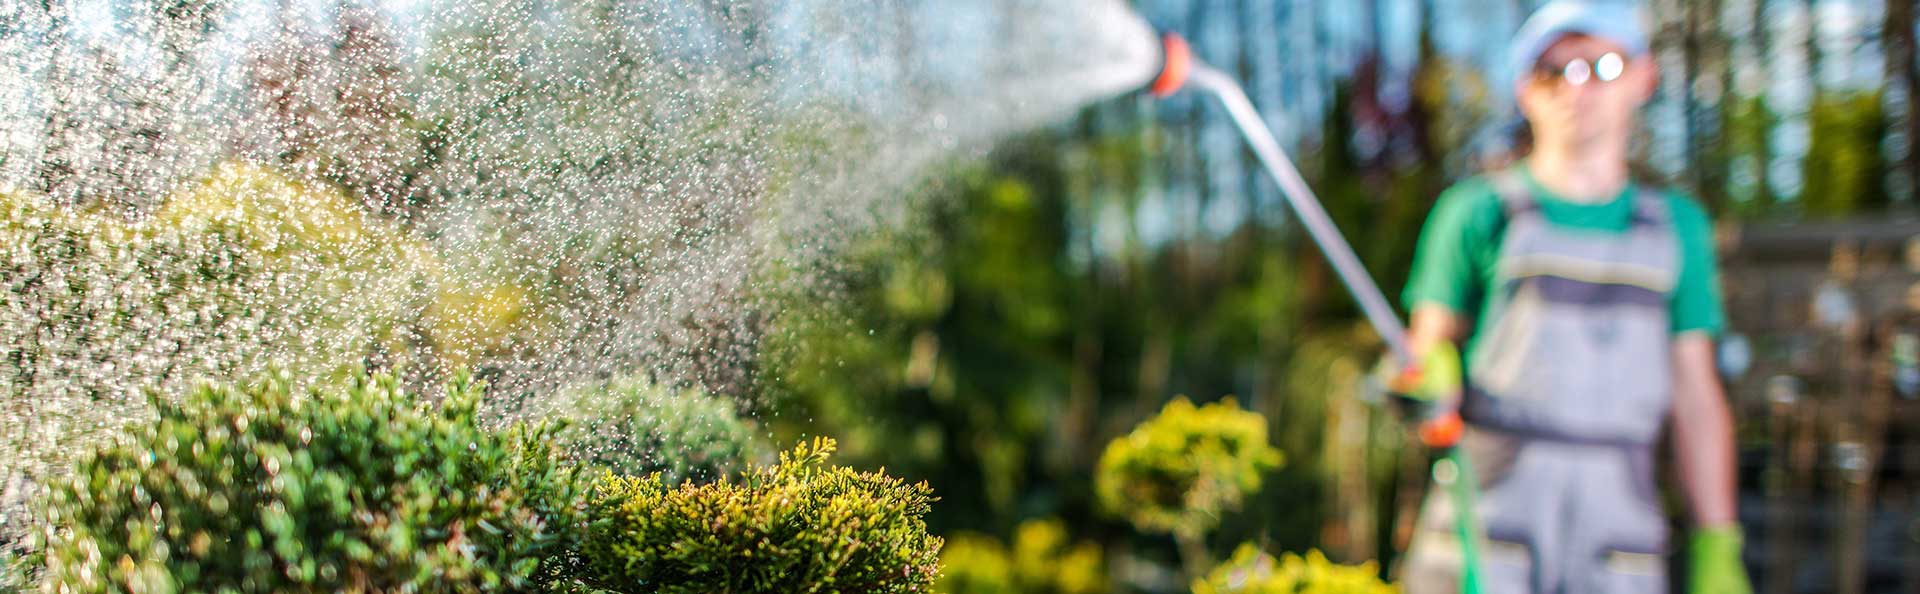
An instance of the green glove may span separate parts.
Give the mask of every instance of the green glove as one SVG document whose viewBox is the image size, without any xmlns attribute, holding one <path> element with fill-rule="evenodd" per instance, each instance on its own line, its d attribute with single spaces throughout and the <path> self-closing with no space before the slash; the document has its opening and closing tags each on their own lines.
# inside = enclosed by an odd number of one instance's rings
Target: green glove
<svg viewBox="0 0 1920 594">
<path fill-rule="evenodd" d="M 1741 558 L 1743 539 L 1741 529 L 1736 524 L 1699 529 L 1691 536 L 1688 547 L 1688 594 L 1751 594 L 1752 589 Z"/>
<path fill-rule="evenodd" d="M 1374 373 L 1407 420 L 1418 427 L 1421 440 L 1430 446 L 1449 447 L 1459 439 L 1462 429 L 1457 409 L 1462 391 L 1462 367 L 1457 349 L 1450 343 L 1444 341 L 1427 348 L 1416 365 L 1405 365 L 1393 357 L 1384 358 Z"/>
</svg>

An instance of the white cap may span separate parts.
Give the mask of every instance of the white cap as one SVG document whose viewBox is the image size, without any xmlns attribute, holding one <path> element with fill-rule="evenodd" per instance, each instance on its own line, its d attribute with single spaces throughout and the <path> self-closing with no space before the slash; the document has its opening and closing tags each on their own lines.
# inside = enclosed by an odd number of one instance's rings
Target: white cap
<svg viewBox="0 0 1920 594">
<path fill-rule="evenodd" d="M 1647 53 L 1651 44 L 1644 25 L 1644 15 L 1635 2 L 1627 0 L 1552 0 L 1534 12 L 1515 34 L 1509 50 L 1508 63 L 1512 82 L 1516 86 L 1522 82 L 1549 47 L 1566 36 L 1578 34 L 1600 38 L 1616 44 L 1628 51 L 1630 58 Z"/>
</svg>

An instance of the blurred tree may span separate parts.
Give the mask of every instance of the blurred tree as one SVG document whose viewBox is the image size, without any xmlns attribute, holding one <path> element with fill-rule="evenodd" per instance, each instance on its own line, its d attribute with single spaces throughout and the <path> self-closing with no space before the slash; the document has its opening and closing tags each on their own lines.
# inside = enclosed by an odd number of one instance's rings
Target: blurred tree
<svg viewBox="0 0 1920 594">
<path fill-rule="evenodd" d="M 1881 142 L 1887 130 L 1881 109 L 1881 93 L 1828 91 L 1816 96 L 1810 115 L 1810 144 L 1804 166 L 1805 183 L 1800 202 L 1805 214 L 1823 217 L 1839 217 L 1885 208 L 1887 204 L 1884 188 L 1885 172 Z"/>
<path fill-rule="evenodd" d="M 1061 268 L 1066 229 L 1058 184 L 1058 163 L 1044 154 L 1009 150 L 1001 165 L 1021 177 L 975 169 L 966 175 L 953 200 L 927 202 L 927 216 L 907 235 L 875 239 L 852 255 L 861 264 L 837 279 L 845 294 L 825 297 L 827 307 L 795 308 L 775 323 L 778 329 L 767 341 L 770 402 L 790 401 L 813 422 L 787 428 L 838 435 L 850 458 L 883 463 L 909 477 L 931 480 L 944 502 L 929 521 L 936 527 L 967 526 L 980 530 L 979 517 L 1008 518 L 1018 509 L 1020 495 L 1041 487 L 1030 482 L 1039 469 L 1041 448 L 1057 425 L 1070 375 L 1072 305 L 1089 295 L 1078 287 L 1082 277 Z"/>
<path fill-rule="evenodd" d="M 1197 408 L 1183 396 L 1170 401 L 1159 414 L 1109 443 L 1101 456 L 1095 476 L 1101 509 L 1125 518 L 1142 533 L 1170 533 L 1178 542 L 1182 565 L 1189 579 L 1199 579 L 1212 565 L 1211 557 L 1205 538 L 1222 524 L 1227 514 L 1238 511 L 1249 495 L 1260 490 L 1263 475 L 1280 466 L 1283 456 L 1268 443 L 1267 418 L 1241 409 L 1233 397 Z"/>
<path fill-rule="evenodd" d="M 1766 90 L 1771 83 L 1769 54 L 1771 50 L 1769 28 L 1772 22 L 1767 16 L 1767 0 L 1745 0 L 1751 9 L 1746 18 L 1749 25 L 1746 59 L 1736 68 L 1737 86 L 1743 95 L 1734 104 L 1733 112 L 1725 116 L 1729 123 L 1725 133 L 1733 166 L 1742 169 L 1730 175 L 1736 183 L 1736 190 L 1746 190 L 1733 196 L 1745 213 L 1763 213 L 1772 208 L 1775 198 L 1772 186 L 1771 166 L 1774 156 L 1771 146 L 1771 132 L 1777 121 L 1771 106 L 1766 99 Z"/>
<path fill-rule="evenodd" d="M 414 128 L 413 108 L 403 89 L 401 55 L 391 25 L 379 10 L 351 0 L 336 0 L 330 11 L 330 31 L 304 31 L 302 10 L 289 1 L 281 0 L 274 13 L 274 31 L 268 41 L 252 48 L 248 60 L 248 113 L 262 120 L 245 126 L 258 137 L 243 141 L 258 155 L 285 164 L 290 170 L 326 179 L 352 192 L 371 212 L 393 216 L 413 215 L 421 210 L 408 184 L 430 161 L 421 136 Z"/>
<path fill-rule="evenodd" d="M 1695 196 L 1717 213 L 1727 203 L 1727 152 L 1725 148 L 1726 108 L 1731 92 L 1731 69 L 1729 65 L 1729 40 L 1721 26 L 1723 0 L 1700 0 L 1681 3 L 1686 12 L 1686 78 L 1684 82 L 1688 161 L 1685 173 L 1685 183 L 1696 191 Z"/>
<path fill-rule="evenodd" d="M 39 129 L 17 138 L 37 138 L 16 148 L 10 140 L 5 160 L 33 163 L 26 187 L 63 204 L 106 207 L 128 217 L 149 212 L 174 185 L 201 174 L 216 158 L 217 137 L 196 131 L 219 128 L 209 116 L 216 98 L 201 62 L 211 59 L 204 47 L 215 40 L 214 30 L 227 16 L 233 3 L 228 0 L 141 0 L 126 3 L 118 24 L 127 36 L 117 44 L 88 41 L 67 4 L 48 2 L 23 2 L 10 12 L 19 26 L 0 34 L 27 35 L 34 41 L 26 52 L 44 67 Z"/>
</svg>

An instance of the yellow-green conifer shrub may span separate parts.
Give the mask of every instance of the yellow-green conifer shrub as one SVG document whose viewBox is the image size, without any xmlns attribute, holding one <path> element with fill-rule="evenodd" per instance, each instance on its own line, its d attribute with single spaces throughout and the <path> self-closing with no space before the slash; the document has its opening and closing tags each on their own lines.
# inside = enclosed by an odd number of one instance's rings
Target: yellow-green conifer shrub
<svg viewBox="0 0 1920 594">
<path fill-rule="evenodd" d="M 502 432 L 484 431 L 477 419 L 480 389 L 457 380 L 438 407 L 405 392 L 392 377 L 364 378 L 343 389 L 296 390 L 281 376 L 251 385 L 201 388 L 174 403 L 156 398 L 157 422 L 139 428 L 129 440 L 84 457 L 70 479 L 50 487 L 45 578 L 55 592 L 528 592 L 566 581 L 583 528 L 586 483 L 552 451 L 552 426 L 517 425 Z"/>
<path fill-rule="evenodd" d="M 915 593 L 931 591 L 938 568 L 937 555 L 942 541 L 928 533 L 923 519 L 934 499 L 926 483 L 911 484 L 879 473 L 859 472 L 825 463 L 836 447 L 830 439 L 820 439 L 781 455 L 779 463 L 744 473 L 737 481 L 667 487 L 658 474 L 642 477 L 605 476 L 597 485 L 589 510 L 591 527 L 582 553 L 587 565 L 586 582 L 595 587 L 632 594 L 702 594 Z"/>
<path fill-rule="evenodd" d="M 1247 495 L 1258 490 L 1264 473 L 1280 466 L 1282 454 L 1268 443 L 1267 420 L 1259 414 L 1240 409 L 1232 397 L 1198 408 L 1183 396 L 1168 403 L 1159 414 L 1109 444 L 1098 462 L 1095 487 L 1098 499 L 1105 508 L 1123 516 L 1141 530 L 1194 537 L 1216 528 L 1224 513 L 1236 509 Z"/>
<path fill-rule="evenodd" d="M 947 539 L 940 555 L 941 573 L 934 591 L 939 594 L 1022 594 L 1022 590 L 1014 575 L 1013 565 L 1004 544 L 994 537 L 975 533 L 960 533 Z"/>
<path fill-rule="evenodd" d="M 251 344 L 235 345 L 252 359 L 211 378 L 242 377 L 272 368 L 291 369 L 300 377 L 314 378 L 357 366 L 376 347 L 394 348 L 428 302 L 441 266 L 428 246 L 389 222 L 367 215 L 344 190 L 322 183 L 297 180 L 261 165 L 227 162 L 196 183 L 171 196 L 156 214 L 140 223 L 158 251 L 176 251 L 189 258 L 216 252 L 251 264 L 252 274 L 222 278 L 172 277 L 162 282 L 231 291 L 228 301 L 209 305 L 221 309 L 208 315 L 259 319 Z M 211 379 L 204 375 L 187 380 L 195 382 Z"/>
<path fill-rule="evenodd" d="M 510 350 L 516 340 L 522 340 L 538 329 L 537 310 L 531 292 L 508 279 L 496 278 L 463 282 L 447 277 L 435 289 L 431 303 L 422 314 L 422 323 L 431 337 L 445 366 L 452 369 L 467 368 L 488 357 Z"/>
<path fill-rule="evenodd" d="M 560 391 L 556 397 L 532 400 L 539 405 L 510 415 L 527 420 L 564 419 L 567 425 L 557 434 L 571 460 L 588 465 L 595 474 L 603 470 L 626 476 L 644 476 L 658 472 L 667 487 L 688 481 L 706 483 L 725 479 L 756 461 L 772 457 L 773 453 L 757 435 L 758 425 L 739 414 L 733 402 L 697 389 L 673 389 L 639 376 L 627 376 L 576 386 Z"/>
<path fill-rule="evenodd" d="M 1191 586 L 1194 594 L 1397 594 L 1398 588 L 1379 580 L 1377 566 L 1370 562 L 1354 566 L 1334 564 L 1318 551 L 1309 551 L 1305 557 L 1288 553 L 1277 559 L 1250 543 L 1240 545 L 1231 559 Z"/>
<path fill-rule="evenodd" d="M 1109 591 L 1102 551 L 1095 542 L 1071 543 L 1064 523 L 1056 518 L 1025 521 L 1016 529 L 1011 548 L 986 535 L 962 534 L 950 539 L 942 554 L 942 576 L 935 591 L 943 594 L 1100 594 Z"/>
</svg>

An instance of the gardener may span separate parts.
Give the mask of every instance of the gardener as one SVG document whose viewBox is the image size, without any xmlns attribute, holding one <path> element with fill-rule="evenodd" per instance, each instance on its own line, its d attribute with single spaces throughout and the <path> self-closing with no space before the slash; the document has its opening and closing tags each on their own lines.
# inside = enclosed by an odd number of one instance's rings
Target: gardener
<svg viewBox="0 0 1920 594">
<path fill-rule="evenodd" d="M 1708 218 L 1696 203 L 1673 192 L 1637 185 L 1629 180 L 1629 148 L 1638 110 L 1653 95 L 1658 75 L 1637 9 L 1626 3 L 1552 1 L 1532 15 L 1514 38 L 1509 57 L 1518 102 L 1534 137 L 1531 153 L 1513 168 L 1462 183 L 1443 194 L 1425 226 L 1405 297 L 1412 310 L 1411 341 L 1422 370 L 1460 368 L 1459 352 L 1465 352 L 1465 383 L 1403 382 L 1397 389 L 1412 398 L 1458 402 L 1467 429 L 1462 443 L 1481 489 L 1477 505 L 1479 574 L 1485 593 L 1653 593 L 1667 590 L 1668 527 L 1656 486 L 1656 446 L 1664 427 L 1671 427 L 1671 454 L 1692 519 L 1685 561 L 1687 591 L 1696 594 L 1742 594 L 1751 591 L 1740 560 L 1742 537 L 1736 521 L 1732 421 L 1714 364 L 1713 336 L 1723 325 Z M 1403 577 L 1409 593 L 1452 592 L 1458 587 L 1462 556 L 1448 499 L 1435 496 L 1426 504 Z"/>
</svg>

